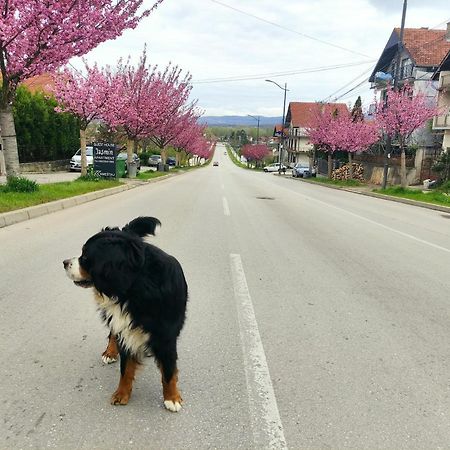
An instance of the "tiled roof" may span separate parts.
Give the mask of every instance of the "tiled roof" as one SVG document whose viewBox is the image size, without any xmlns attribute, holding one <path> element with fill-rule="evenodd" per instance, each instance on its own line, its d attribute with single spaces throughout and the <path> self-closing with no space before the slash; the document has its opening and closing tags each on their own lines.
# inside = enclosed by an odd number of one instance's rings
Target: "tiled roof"
<svg viewBox="0 0 450 450">
<path fill-rule="evenodd" d="M 404 45 L 414 60 L 417 66 L 430 67 L 439 66 L 439 65 L 450 50 L 450 42 L 446 40 L 446 30 L 440 30 L 424 28 L 405 28 L 404 33 Z M 394 31 L 399 35 L 400 33 L 400 29 L 395 27 Z"/>
<path fill-rule="evenodd" d="M 32 92 L 48 92 L 48 86 L 53 86 L 53 81 L 51 75 L 47 73 L 42 74 L 26 80 L 21 84 L 25 86 Z"/>
<path fill-rule="evenodd" d="M 326 104 L 315 102 L 290 102 L 287 116 L 287 120 L 291 123 L 293 127 L 305 128 L 310 126 L 312 121 L 319 111 L 326 105 L 326 107 L 331 109 L 332 111 L 337 110 L 338 112 L 343 111 L 348 109 L 346 104 L 342 103 L 326 103 Z"/>
</svg>

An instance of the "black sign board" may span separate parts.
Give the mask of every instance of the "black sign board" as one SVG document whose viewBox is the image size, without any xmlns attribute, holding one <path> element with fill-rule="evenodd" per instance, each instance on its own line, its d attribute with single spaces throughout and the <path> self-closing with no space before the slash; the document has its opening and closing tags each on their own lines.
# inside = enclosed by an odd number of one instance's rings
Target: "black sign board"
<svg viewBox="0 0 450 450">
<path fill-rule="evenodd" d="M 116 178 L 116 160 L 117 154 L 116 145 L 111 143 L 105 143 L 101 142 L 99 143 L 94 143 L 93 146 L 94 174 L 100 177 L 105 178 Z"/>
</svg>

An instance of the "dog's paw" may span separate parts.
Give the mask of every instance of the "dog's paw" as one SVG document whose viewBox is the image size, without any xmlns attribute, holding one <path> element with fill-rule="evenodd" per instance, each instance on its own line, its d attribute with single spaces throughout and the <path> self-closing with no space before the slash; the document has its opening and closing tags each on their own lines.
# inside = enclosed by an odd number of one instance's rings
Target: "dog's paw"
<svg viewBox="0 0 450 450">
<path fill-rule="evenodd" d="M 111 399 L 111 405 L 127 405 L 130 397 L 130 393 L 125 392 L 117 390 L 112 396 Z"/>
<path fill-rule="evenodd" d="M 104 353 L 102 355 L 102 362 L 105 364 L 111 364 L 117 361 L 119 357 L 111 355 Z"/>
<path fill-rule="evenodd" d="M 164 403 L 165 408 L 170 411 L 175 412 L 179 412 L 181 409 L 182 408 L 181 403 L 181 398 L 179 401 L 165 400 Z"/>
</svg>

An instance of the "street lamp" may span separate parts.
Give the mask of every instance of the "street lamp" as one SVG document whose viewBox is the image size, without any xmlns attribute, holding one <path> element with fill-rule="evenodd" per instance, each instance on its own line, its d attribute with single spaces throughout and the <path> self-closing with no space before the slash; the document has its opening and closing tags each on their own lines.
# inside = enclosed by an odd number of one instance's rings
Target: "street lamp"
<svg viewBox="0 0 450 450">
<path fill-rule="evenodd" d="M 288 91 L 287 87 L 287 83 L 284 84 L 284 88 L 274 81 L 267 79 L 264 81 L 274 84 L 282 90 L 284 91 L 283 113 L 282 119 L 281 134 L 280 146 L 279 157 L 279 174 L 281 174 L 282 155 L 284 144 L 284 134 L 285 118 L 286 96 L 287 91 Z"/>
<path fill-rule="evenodd" d="M 259 144 L 259 134 L 260 120 L 260 116 L 256 117 L 252 115 L 248 114 L 248 116 L 254 118 L 256 121 L 257 119 L 257 131 L 256 144 Z"/>
</svg>

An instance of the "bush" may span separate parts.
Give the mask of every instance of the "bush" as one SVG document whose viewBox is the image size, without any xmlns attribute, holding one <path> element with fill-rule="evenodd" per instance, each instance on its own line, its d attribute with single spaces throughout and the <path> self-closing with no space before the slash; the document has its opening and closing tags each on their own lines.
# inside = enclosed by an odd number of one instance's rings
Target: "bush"
<svg viewBox="0 0 450 450">
<path fill-rule="evenodd" d="M 450 192 L 450 180 L 448 181 L 447 181 L 440 186 L 440 190 L 441 190 L 447 194 L 449 194 Z"/>
<path fill-rule="evenodd" d="M 7 180 L 7 184 L 4 188 L 4 192 L 34 192 L 39 190 L 39 186 L 35 181 L 22 177 L 12 177 Z"/>
</svg>

